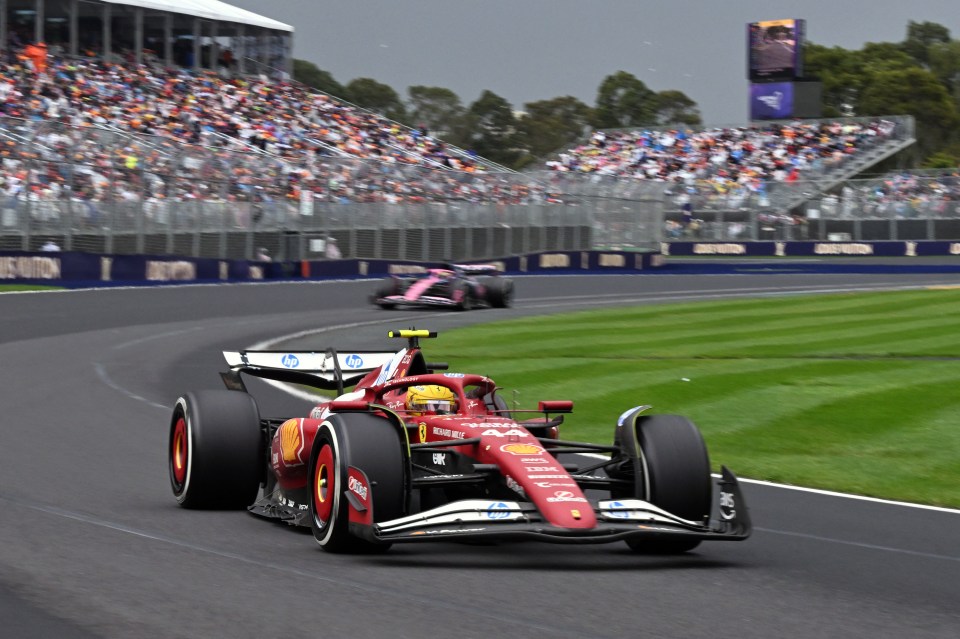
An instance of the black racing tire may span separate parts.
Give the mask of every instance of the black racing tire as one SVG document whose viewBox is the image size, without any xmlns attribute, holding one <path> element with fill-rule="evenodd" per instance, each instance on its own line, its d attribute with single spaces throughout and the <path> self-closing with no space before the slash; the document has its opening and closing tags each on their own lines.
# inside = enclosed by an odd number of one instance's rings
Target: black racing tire
<svg viewBox="0 0 960 639">
<path fill-rule="evenodd" d="M 395 278 L 391 278 L 382 282 L 377 289 L 375 294 L 373 300 L 381 309 L 389 310 L 395 308 L 395 304 L 388 302 L 380 301 L 385 297 L 399 294 L 400 290 L 400 286 L 398 282 Z"/>
<path fill-rule="evenodd" d="M 489 278 L 485 281 L 486 293 L 486 298 L 489 305 L 494 308 L 509 308 L 512 304 L 513 298 L 514 284 L 512 280 L 503 278 L 496 277 L 494 278 Z"/>
<path fill-rule="evenodd" d="M 372 542 L 352 535 L 348 526 L 347 477 L 348 467 L 352 466 L 363 471 L 369 480 L 374 521 L 378 523 L 404 516 L 408 497 L 406 493 L 406 463 L 400 433 L 387 419 L 364 413 L 341 413 L 331 415 L 321 425 L 314 440 L 308 468 L 309 509 L 311 526 L 315 540 L 325 551 L 337 553 L 372 553 L 386 551 L 391 544 Z"/>
<path fill-rule="evenodd" d="M 466 283 L 461 281 L 455 283 L 451 288 L 452 293 L 451 298 L 455 297 L 458 291 L 463 292 L 460 297 L 460 301 L 455 304 L 454 309 L 458 311 L 471 311 L 473 306 L 472 288 Z"/>
<path fill-rule="evenodd" d="M 208 390 L 187 393 L 178 399 L 173 409 L 168 447 L 168 466 L 172 490 L 179 504 L 185 508 L 204 509 L 244 509 L 255 501 L 266 469 L 265 452 L 265 435 L 260 423 L 259 411 L 255 400 L 248 393 L 228 390 Z"/>
<path fill-rule="evenodd" d="M 651 415 L 639 417 L 636 424 L 637 440 L 642 451 L 647 481 L 647 494 L 640 497 L 669 512 L 688 520 L 702 521 L 710 515 L 712 492 L 712 483 L 708 452 L 700 431 L 688 418 L 677 415 Z M 659 554 L 674 554 L 689 551 L 699 545 L 701 540 L 697 539 L 674 541 L 651 541 L 640 539 L 626 542 L 636 552 Z"/>
</svg>

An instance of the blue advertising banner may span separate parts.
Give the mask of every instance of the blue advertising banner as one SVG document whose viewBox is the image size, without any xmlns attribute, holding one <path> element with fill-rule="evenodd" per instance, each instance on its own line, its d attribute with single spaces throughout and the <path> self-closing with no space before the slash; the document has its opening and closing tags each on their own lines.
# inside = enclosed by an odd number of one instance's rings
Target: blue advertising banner
<svg viewBox="0 0 960 639">
<path fill-rule="evenodd" d="M 661 242 L 661 253 L 666 256 L 751 256 L 794 257 L 801 256 L 846 257 L 854 256 L 865 257 L 904 257 L 960 255 L 960 242 L 936 241 L 867 241 L 863 242 L 851 241 L 842 242 L 832 241 L 749 241 L 745 242 Z"/>
<path fill-rule="evenodd" d="M 784 266 L 794 270 L 847 270 L 851 268 L 884 269 L 891 272 L 925 269 L 940 272 L 960 272 L 960 262 L 940 261 L 936 264 L 910 262 L 912 257 L 960 256 L 960 242 L 936 241 L 819 242 L 815 241 L 758 241 L 754 242 L 662 242 L 660 251 L 558 251 L 537 253 L 469 264 L 491 264 L 501 273 L 513 275 L 534 274 L 664 273 L 689 272 L 692 268 L 703 272 L 738 271 L 760 272 L 778 270 L 770 265 L 784 257 Z M 157 285 L 181 283 L 244 282 L 274 279 L 355 279 L 417 274 L 450 264 L 405 261 L 348 259 L 288 262 L 178 258 L 137 255 L 103 255 L 67 252 L 47 253 L 0 252 L 0 281 L 67 286 Z M 847 260 L 848 256 L 890 258 L 886 263 L 862 266 L 863 260 Z M 671 257 L 714 257 L 723 259 L 674 262 Z M 757 261 L 741 260 L 737 257 L 769 258 Z M 790 258 L 807 258 L 801 262 Z"/>
<path fill-rule="evenodd" d="M 512 274 L 535 273 L 634 272 L 658 268 L 663 264 L 661 254 L 651 251 L 553 251 L 505 258 L 497 260 L 464 262 L 471 265 L 492 264 L 499 272 Z M 431 263 L 393 260 L 347 260 L 333 261 L 326 260 L 302 263 L 300 274 L 304 277 L 372 277 L 423 273 L 432 268 L 445 268 L 449 263 L 440 262 Z"/>
</svg>

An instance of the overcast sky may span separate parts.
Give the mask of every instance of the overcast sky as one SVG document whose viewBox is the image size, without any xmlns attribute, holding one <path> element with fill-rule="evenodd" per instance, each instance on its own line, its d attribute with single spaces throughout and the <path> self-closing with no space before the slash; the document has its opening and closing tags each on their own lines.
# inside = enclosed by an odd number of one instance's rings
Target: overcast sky
<svg viewBox="0 0 960 639">
<path fill-rule="evenodd" d="M 808 40 L 822 45 L 858 49 L 866 42 L 900 42 L 905 38 L 908 21 L 938 23 L 949 29 L 954 39 L 960 39 L 960 0 L 715 0 L 327 0 L 225 0 L 231 4 L 294 26 L 294 57 L 313 62 L 343 84 L 363 76 L 389 85 L 406 100 L 409 85 L 441 86 L 457 93 L 465 107 L 477 99 L 484 90 L 491 90 L 522 111 L 524 103 L 571 95 L 592 106 L 602 79 L 622 69 L 634 75 L 655 91 L 678 89 L 698 103 L 705 124 L 744 124 L 748 119 L 746 23 L 799 17 L 806 20 Z"/>
</svg>

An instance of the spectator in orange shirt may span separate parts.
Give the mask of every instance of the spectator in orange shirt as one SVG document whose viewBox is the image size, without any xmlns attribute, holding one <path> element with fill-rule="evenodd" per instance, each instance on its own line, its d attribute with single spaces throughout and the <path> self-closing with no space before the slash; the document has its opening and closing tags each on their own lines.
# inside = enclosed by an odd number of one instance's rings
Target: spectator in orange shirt
<svg viewBox="0 0 960 639">
<path fill-rule="evenodd" d="M 47 68 L 47 45 L 43 42 L 32 44 L 28 44 L 24 49 L 24 54 L 28 57 L 32 64 L 35 72 L 39 74 L 45 73 Z"/>
</svg>

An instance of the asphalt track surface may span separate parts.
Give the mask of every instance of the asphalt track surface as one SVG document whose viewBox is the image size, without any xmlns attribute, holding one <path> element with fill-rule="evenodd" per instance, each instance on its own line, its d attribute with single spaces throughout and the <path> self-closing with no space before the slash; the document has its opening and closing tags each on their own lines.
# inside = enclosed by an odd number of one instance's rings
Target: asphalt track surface
<svg viewBox="0 0 960 639">
<path fill-rule="evenodd" d="M 336 556 L 321 551 L 310 535 L 239 512 L 183 510 L 176 505 L 169 488 L 166 455 L 170 406 L 186 390 L 220 387 L 221 350 L 249 347 L 279 336 L 304 332 L 289 345 L 394 348 L 385 330 L 415 326 L 440 330 L 469 323 L 609 305 L 837 290 L 960 284 L 959 275 L 808 275 L 568 277 L 518 278 L 515 308 L 466 312 L 379 311 L 366 304 L 373 282 L 178 287 L 0 295 L 0 378 L 4 392 L 0 461 L 0 634 L 4 637 L 501 637 L 897 637 L 960 637 L 957 591 L 960 584 L 960 513 L 749 483 L 743 486 L 756 529 L 752 538 L 741 543 L 708 542 L 682 557 L 635 556 L 624 544 L 577 546 L 538 544 L 475 546 L 448 543 L 399 545 L 379 557 Z M 303 415 L 307 404 L 253 379 L 263 416 Z"/>
</svg>

